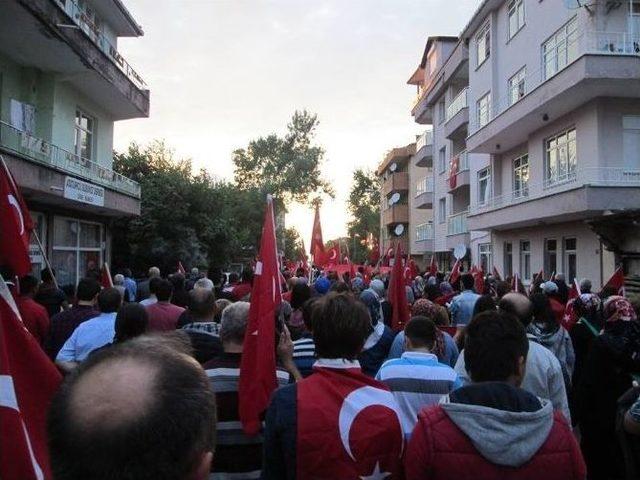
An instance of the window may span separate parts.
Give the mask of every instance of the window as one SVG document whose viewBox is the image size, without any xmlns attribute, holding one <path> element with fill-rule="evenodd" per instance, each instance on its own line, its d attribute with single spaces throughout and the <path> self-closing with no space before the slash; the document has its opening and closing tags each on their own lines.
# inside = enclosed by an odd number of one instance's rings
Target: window
<svg viewBox="0 0 640 480">
<path fill-rule="evenodd" d="M 577 58 L 577 42 L 578 38 L 576 17 L 574 17 L 542 45 L 542 58 L 543 78 L 547 79 L 551 77 L 561 70 Z"/>
<path fill-rule="evenodd" d="M 475 38 L 476 46 L 476 50 L 477 66 L 480 66 L 490 55 L 490 22 L 487 22 L 481 29 Z"/>
<path fill-rule="evenodd" d="M 477 101 L 476 108 L 476 122 L 479 129 L 485 125 L 490 121 L 491 109 L 491 93 L 489 92 L 482 97 Z"/>
<path fill-rule="evenodd" d="M 527 197 L 528 195 L 529 167 L 528 154 L 526 154 L 513 160 L 513 197 L 518 198 Z"/>
<path fill-rule="evenodd" d="M 524 4 L 523 0 L 512 0 L 508 6 L 508 15 L 509 23 L 508 27 L 509 33 L 509 38 L 511 38 L 524 26 L 525 16 Z"/>
<path fill-rule="evenodd" d="M 76 110 L 75 125 L 75 139 L 74 143 L 75 147 L 75 154 L 84 158 L 92 159 L 93 134 L 94 130 L 94 119 L 79 109 Z"/>
<path fill-rule="evenodd" d="M 443 174 L 445 172 L 446 168 L 447 161 L 446 160 L 446 147 L 443 147 L 439 149 L 438 156 L 438 168 L 439 174 Z"/>
<path fill-rule="evenodd" d="M 569 181 L 575 179 L 576 169 L 576 132 L 575 128 L 571 128 L 546 140 L 546 153 L 545 182 L 546 186 Z"/>
<path fill-rule="evenodd" d="M 489 270 L 493 267 L 492 256 L 492 243 L 486 243 L 484 244 L 478 244 L 478 251 L 479 263 L 482 271 L 486 273 L 491 271 Z M 477 293 L 482 293 L 481 291 Z"/>
<path fill-rule="evenodd" d="M 445 101 L 441 100 L 438 104 L 438 123 L 441 124 L 445 121 L 446 113 L 445 105 Z"/>
<path fill-rule="evenodd" d="M 577 238 L 564 238 L 563 267 L 566 274 L 566 278 L 568 282 L 574 281 L 573 279 L 577 278 Z"/>
<path fill-rule="evenodd" d="M 545 239 L 544 264 L 544 271 L 549 273 L 551 275 L 558 272 L 557 263 L 557 239 Z"/>
<path fill-rule="evenodd" d="M 526 67 L 524 67 L 508 80 L 508 85 L 509 105 L 515 104 L 518 100 L 524 96 L 526 92 L 525 87 Z"/>
<path fill-rule="evenodd" d="M 444 197 L 439 199 L 438 208 L 438 220 L 440 224 L 445 223 L 446 219 L 446 198 Z"/>
<path fill-rule="evenodd" d="M 531 246 L 530 241 L 520 241 L 520 275 L 523 280 L 531 280 Z"/>
<path fill-rule="evenodd" d="M 623 163 L 625 170 L 640 170 L 640 116 L 622 116 L 623 130 Z"/>
<path fill-rule="evenodd" d="M 490 198 L 491 188 L 491 171 L 490 166 L 478 172 L 478 205 L 485 205 L 489 202 Z"/>
<path fill-rule="evenodd" d="M 513 275 L 513 258 L 512 243 L 508 242 L 504 242 L 504 273 L 505 277 Z"/>
<path fill-rule="evenodd" d="M 429 75 L 433 75 L 435 71 L 436 67 L 436 62 L 437 58 L 435 53 L 433 50 L 428 54 L 427 58 L 429 69 Z"/>
<path fill-rule="evenodd" d="M 44 250 L 46 251 L 46 216 L 42 213 L 31 211 L 30 214 L 35 227 L 31 235 L 29 246 L 29 255 L 31 263 L 31 274 L 37 278 L 40 279 L 41 270 L 45 268 L 44 258 L 37 242 L 36 235 L 39 238 L 43 245 Z"/>
<path fill-rule="evenodd" d="M 424 241 L 429 240 L 434 238 L 433 231 L 433 225 L 431 221 L 426 223 L 422 224 L 416 226 L 416 241 Z"/>
</svg>

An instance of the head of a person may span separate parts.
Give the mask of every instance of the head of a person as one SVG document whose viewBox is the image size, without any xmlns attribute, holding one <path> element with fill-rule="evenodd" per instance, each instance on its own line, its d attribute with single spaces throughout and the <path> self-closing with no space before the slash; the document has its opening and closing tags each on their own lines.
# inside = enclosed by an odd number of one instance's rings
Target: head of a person
<svg viewBox="0 0 640 480">
<path fill-rule="evenodd" d="M 174 289 L 172 284 L 169 280 L 161 279 L 157 284 L 155 290 L 155 294 L 159 302 L 170 302 Z"/>
<path fill-rule="evenodd" d="M 441 293 L 438 286 L 435 282 L 433 283 L 427 283 L 423 295 L 426 298 L 431 301 L 435 301 L 441 294 Z M 432 278 L 436 278 L 434 277 L 430 277 L 430 279 Z"/>
<path fill-rule="evenodd" d="M 199 275 L 199 269 L 196 267 L 192 267 L 190 271 L 190 274 L 192 278 L 197 278 Z"/>
<path fill-rule="evenodd" d="M 472 291 L 474 287 L 474 279 L 473 275 L 469 273 L 464 273 L 466 274 L 461 275 L 460 280 L 461 278 L 461 284 L 462 288 L 466 291 L 467 290 Z"/>
<path fill-rule="evenodd" d="M 147 332 L 148 324 L 148 315 L 146 309 L 141 305 L 137 303 L 129 303 L 120 307 L 116 316 L 115 325 L 115 335 L 114 339 L 115 343 L 120 343 L 142 335 Z"/>
<path fill-rule="evenodd" d="M 500 299 L 507 294 L 511 292 L 511 286 L 509 282 L 505 281 L 498 281 L 495 288 L 496 290 L 496 294 L 498 299 Z"/>
<path fill-rule="evenodd" d="M 239 282 L 240 278 L 239 274 L 236 272 L 231 272 L 229 275 L 229 283 L 231 284 L 235 284 Z"/>
<path fill-rule="evenodd" d="M 449 295 L 454 293 L 454 292 L 453 288 L 449 282 L 444 282 L 444 281 L 440 283 L 439 287 L 441 295 Z"/>
<path fill-rule="evenodd" d="M 168 278 L 173 286 L 175 292 L 176 291 L 184 290 L 185 286 L 185 278 L 183 274 L 179 273 L 175 273 Z"/>
<path fill-rule="evenodd" d="M 333 292 L 315 301 L 312 314 L 313 337 L 317 356 L 321 358 L 355 360 L 361 351 L 371 330 L 371 322 L 368 310 L 363 302 L 355 300 L 350 295 L 334 293 Z"/>
<path fill-rule="evenodd" d="M 628 322 L 637 320 L 637 315 L 631 303 L 627 298 L 617 295 L 613 295 L 606 299 L 603 305 L 603 315 L 606 328 L 619 322 Z"/>
<path fill-rule="evenodd" d="M 293 285 L 291 292 L 291 307 L 295 310 L 301 308 L 304 303 L 311 297 L 311 291 L 308 285 L 303 283 L 295 282 Z"/>
<path fill-rule="evenodd" d="M 331 285 L 330 291 L 340 293 L 347 293 L 351 291 L 348 283 L 344 281 L 337 281 Z"/>
<path fill-rule="evenodd" d="M 247 266 L 245 266 L 242 271 L 241 278 L 242 282 L 245 283 L 250 283 L 250 285 L 253 281 L 254 273 L 251 267 Z"/>
<path fill-rule="evenodd" d="M 124 286 L 125 282 L 125 278 L 123 274 L 116 274 L 113 278 L 113 282 L 114 286 Z"/>
<path fill-rule="evenodd" d="M 385 286 L 383 281 L 379 279 L 375 279 L 370 282 L 370 284 L 369 288 L 373 290 L 381 299 L 384 298 L 385 294 Z"/>
<path fill-rule="evenodd" d="M 314 288 L 317 293 L 321 295 L 325 295 L 329 290 L 331 286 L 331 283 L 329 279 L 325 277 L 319 277 L 314 283 Z"/>
<path fill-rule="evenodd" d="M 207 278 L 199 278 L 194 284 L 194 289 L 200 289 L 211 290 L 211 292 L 214 288 L 214 283 L 211 279 Z"/>
<path fill-rule="evenodd" d="M 565 275 L 562 273 L 557 273 L 555 276 L 554 282 L 558 285 L 562 284 L 566 285 Z"/>
<path fill-rule="evenodd" d="M 79 281 L 76 291 L 76 298 L 79 303 L 88 304 L 95 304 L 98 294 L 100 293 L 101 287 L 98 281 L 92 278 L 84 278 Z"/>
<path fill-rule="evenodd" d="M 231 300 L 225 299 L 216 299 L 215 302 L 216 309 L 215 320 L 220 323 L 222 313 L 228 306 L 232 304 Z"/>
<path fill-rule="evenodd" d="M 600 327 L 602 323 L 602 301 L 598 295 L 591 293 L 584 293 L 573 300 L 573 308 L 577 317 L 584 317 L 591 323 L 598 327 Z"/>
<path fill-rule="evenodd" d="M 434 345 L 436 338 L 436 326 L 432 319 L 418 314 L 417 316 L 413 316 L 405 326 L 404 330 L 405 340 L 405 349 L 408 351 L 417 351 L 415 350 L 431 351 Z"/>
<path fill-rule="evenodd" d="M 213 321 L 217 310 L 215 296 L 213 290 L 201 289 L 194 289 L 189 292 L 188 308 L 193 320 L 199 322 L 209 322 Z"/>
<path fill-rule="evenodd" d="M 122 274 L 127 278 L 131 278 L 132 276 L 132 271 L 128 268 L 123 268 L 122 270 Z"/>
<path fill-rule="evenodd" d="M 551 305 L 550 301 L 547 295 L 543 293 L 537 293 L 530 296 L 531 306 L 532 321 L 537 324 L 545 326 L 548 329 L 557 326 L 557 323 Z"/>
<path fill-rule="evenodd" d="M 415 301 L 411 308 L 411 314 L 416 317 L 419 316 L 428 318 L 433 320 L 437 313 L 438 308 L 436 304 L 424 298 L 422 298 Z"/>
<path fill-rule="evenodd" d="M 585 278 L 581 280 L 579 285 L 581 294 L 582 293 L 591 293 L 592 289 L 592 284 L 591 280 Z"/>
<path fill-rule="evenodd" d="M 307 331 L 312 332 L 313 331 L 312 324 L 312 315 L 316 299 L 315 298 L 311 298 L 305 302 L 302 308 L 302 312 L 303 322 Z"/>
<path fill-rule="evenodd" d="M 216 421 L 215 397 L 206 374 L 193 358 L 169 345 L 160 337 L 146 342 L 147 336 L 142 336 L 93 354 L 67 377 L 53 398 L 48 417 L 48 434 L 50 458 L 53 477 L 57 480 L 104 480 L 116 478 L 197 479 L 202 480 L 208 477 L 214 449 Z"/>
<path fill-rule="evenodd" d="M 540 287 L 543 293 L 547 296 L 552 298 L 558 294 L 558 285 L 552 281 L 548 281 L 541 284 Z"/>
<path fill-rule="evenodd" d="M 50 269 L 46 268 L 41 271 L 41 279 L 43 283 L 48 284 L 53 283 L 53 279 L 56 274 L 56 273 L 55 269 Z"/>
<path fill-rule="evenodd" d="M 485 311 L 496 311 L 497 307 L 495 301 L 491 295 L 483 295 L 478 298 L 474 306 L 473 312 L 473 316 L 477 315 Z"/>
<path fill-rule="evenodd" d="M 382 320 L 381 315 L 382 312 L 380 303 L 379 298 L 375 292 L 371 289 L 367 289 L 360 293 L 359 297 L 361 302 L 365 305 L 369 313 L 371 320 L 371 325 L 373 326 L 377 325 L 378 322 Z"/>
<path fill-rule="evenodd" d="M 36 294 L 38 287 L 39 282 L 37 278 L 31 275 L 27 275 L 20 278 L 20 295 L 32 297 Z"/>
<path fill-rule="evenodd" d="M 464 355 L 465 366 L 472 382 L 507 382 L 519 386 L 524 378 L 526 359 L 528 353 L 529 345 L 524 326 L 517 318 L 507 312 L 487 311 L 475 316 L 467 327 L 465 336 Z"/>
<path fill-rule="evenodd" d="M 518 319 L 524 327 L 528 326 L 530 324 L 532 317 L 532 310 L 531 301 L 524 295 L 520 293 L 512 292 L 503 296 L 498 303 L 498 307 L 500 311 L 512 315 Z"/>
<path fill-rule="evenodd" d="M 159 277 L 152 277 L 149 282 L 149 290 L 150 294 L 156 295 L 158 287 L 163 280 L 163 279 L 158 276 Z"/>
<path fill-rule="evenodd" d="M 225 308 L 222 314 L 220 330 L 220 339 L 225 350 L 235 347 L 236 351 L 241 351 L 245 336 L 249 315 L 249 310 L 250 306 L 249 302 L 240 301 L 232 304 Z"/>
<path fill-rule="evenodd" d="M 119 290 L 115 288 L 105 288 L 100 291 L 97 298 L 98 307 L 101 313 L 112 313 L 117 312 L 120 307 L 122 303 L 122 296 Z"/>
<path fill-rule="evenodd" d="M 148 278 L 150 279 L 155 278 L 159 278 L 160 276 L 160 270 L 158 267 L 154 266 L 153 266 L 149 268 L 148 273 Z"/>
<path fill-rule="evenodd" d="M 220 285 L 223 281 L 223 274 L 222 269 L 215 267 L 217 268 L 214 268 L 209 271 L 208 278 L 211 279 L 212 283 L 216 285 Z"/>
</svg>

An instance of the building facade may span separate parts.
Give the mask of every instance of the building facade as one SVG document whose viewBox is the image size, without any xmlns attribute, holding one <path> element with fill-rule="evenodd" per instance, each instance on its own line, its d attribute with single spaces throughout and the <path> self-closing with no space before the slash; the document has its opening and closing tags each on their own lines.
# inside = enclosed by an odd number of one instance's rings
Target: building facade
<svg viewBox="0 0 640 480">
<path fill-rule="evenodd" d="M 145 82 L 117 50 L 118 37 L 138 37 L 144 33 L 120 0 L 0 0 L 0 151 L 0 155 L 16 179 L 37 226 L 36 231 L 55 270 L 60 286 L 74 286 L 80 278 L 110 259 L 110 224 L 114 218 L 139 215 L 140 211 L 140 185 L 113 171 L 113 127 L 115 121 L 148 116 L 150 94 Z M 44 261 L 34 237 L 31 253 L 34 274 L 44 267 Z"/>
<path fill-rule="evenodd" d="M 620 257 L 607 249 L 598 228 L 599 220 L 625 211 L 631 216 L 640 208 L 640 1 L 599 2 L 587 7 L 571 6 L 566 2 L 523 0 L 484 0 L 458 38 L 430 37 L 420 67 L 409 82 L 419 85 L 419 97 L 413 111 L 417 123 L 434 125 L 434 151 L 443 152 L 436 171 L 445 170 L 444 162 L 450 157 L 447 195 L 436 179 L 436 219 L 443 218 L 439 207 L 447 208 L 447 236 L 436 226 L 434 248 L 441 253 L 459 241 L 469 246 L 471 263 L 496 266 L 503 275 L 517 273 L 527 284 L 541 268 L 548 274 L 561 271 L 569 278 L 590 278 L 596 287 L 609 277 Z"/>
</svg>

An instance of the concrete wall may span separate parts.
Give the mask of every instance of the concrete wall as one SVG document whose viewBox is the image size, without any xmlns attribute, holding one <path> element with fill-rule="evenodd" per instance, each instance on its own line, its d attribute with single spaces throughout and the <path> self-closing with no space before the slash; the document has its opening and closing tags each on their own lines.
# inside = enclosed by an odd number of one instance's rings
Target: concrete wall
<svg viewBox="0 0 640 480">
<path fill-rule="evenodd" d="M 416 166 L 413 158 L 409 163 L 409 225 L 408 229 L 410 252 L 413 255 L 421 255 L 425 253 L 425 242 L 418 242 L 416 239 L 416 229 L 418 225 L 426 223 L 433 220 L 433 209 L 420 209 L 416 207 L 416 199 L 417 183 L 427 176 L 432 175 L 432 172 L 430 168 Z"/>
</svg>

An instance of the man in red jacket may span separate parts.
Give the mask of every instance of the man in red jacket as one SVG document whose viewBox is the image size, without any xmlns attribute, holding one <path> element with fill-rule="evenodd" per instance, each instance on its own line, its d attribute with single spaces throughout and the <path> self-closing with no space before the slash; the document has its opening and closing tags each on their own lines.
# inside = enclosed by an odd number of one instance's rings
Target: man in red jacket
<svg viewBox="0 0 640 480">
<path fill-rule="evenodd" d="M 467 327 L 464 358 L 472 383 L 451 393 L 447 403 L 425 409 L 420 414 L 406 453 L 405 466 L 407 479 L 536 479 L 554 480 L 585 479 L 586 468 L 577 443 L 564 417 L 554 410 L 549 400 L 541 399 L 520 388 L 529 346 L 524 328 L 516 318 L 508 314 L 492 311 L 477 315 Z"/>
</svg>

